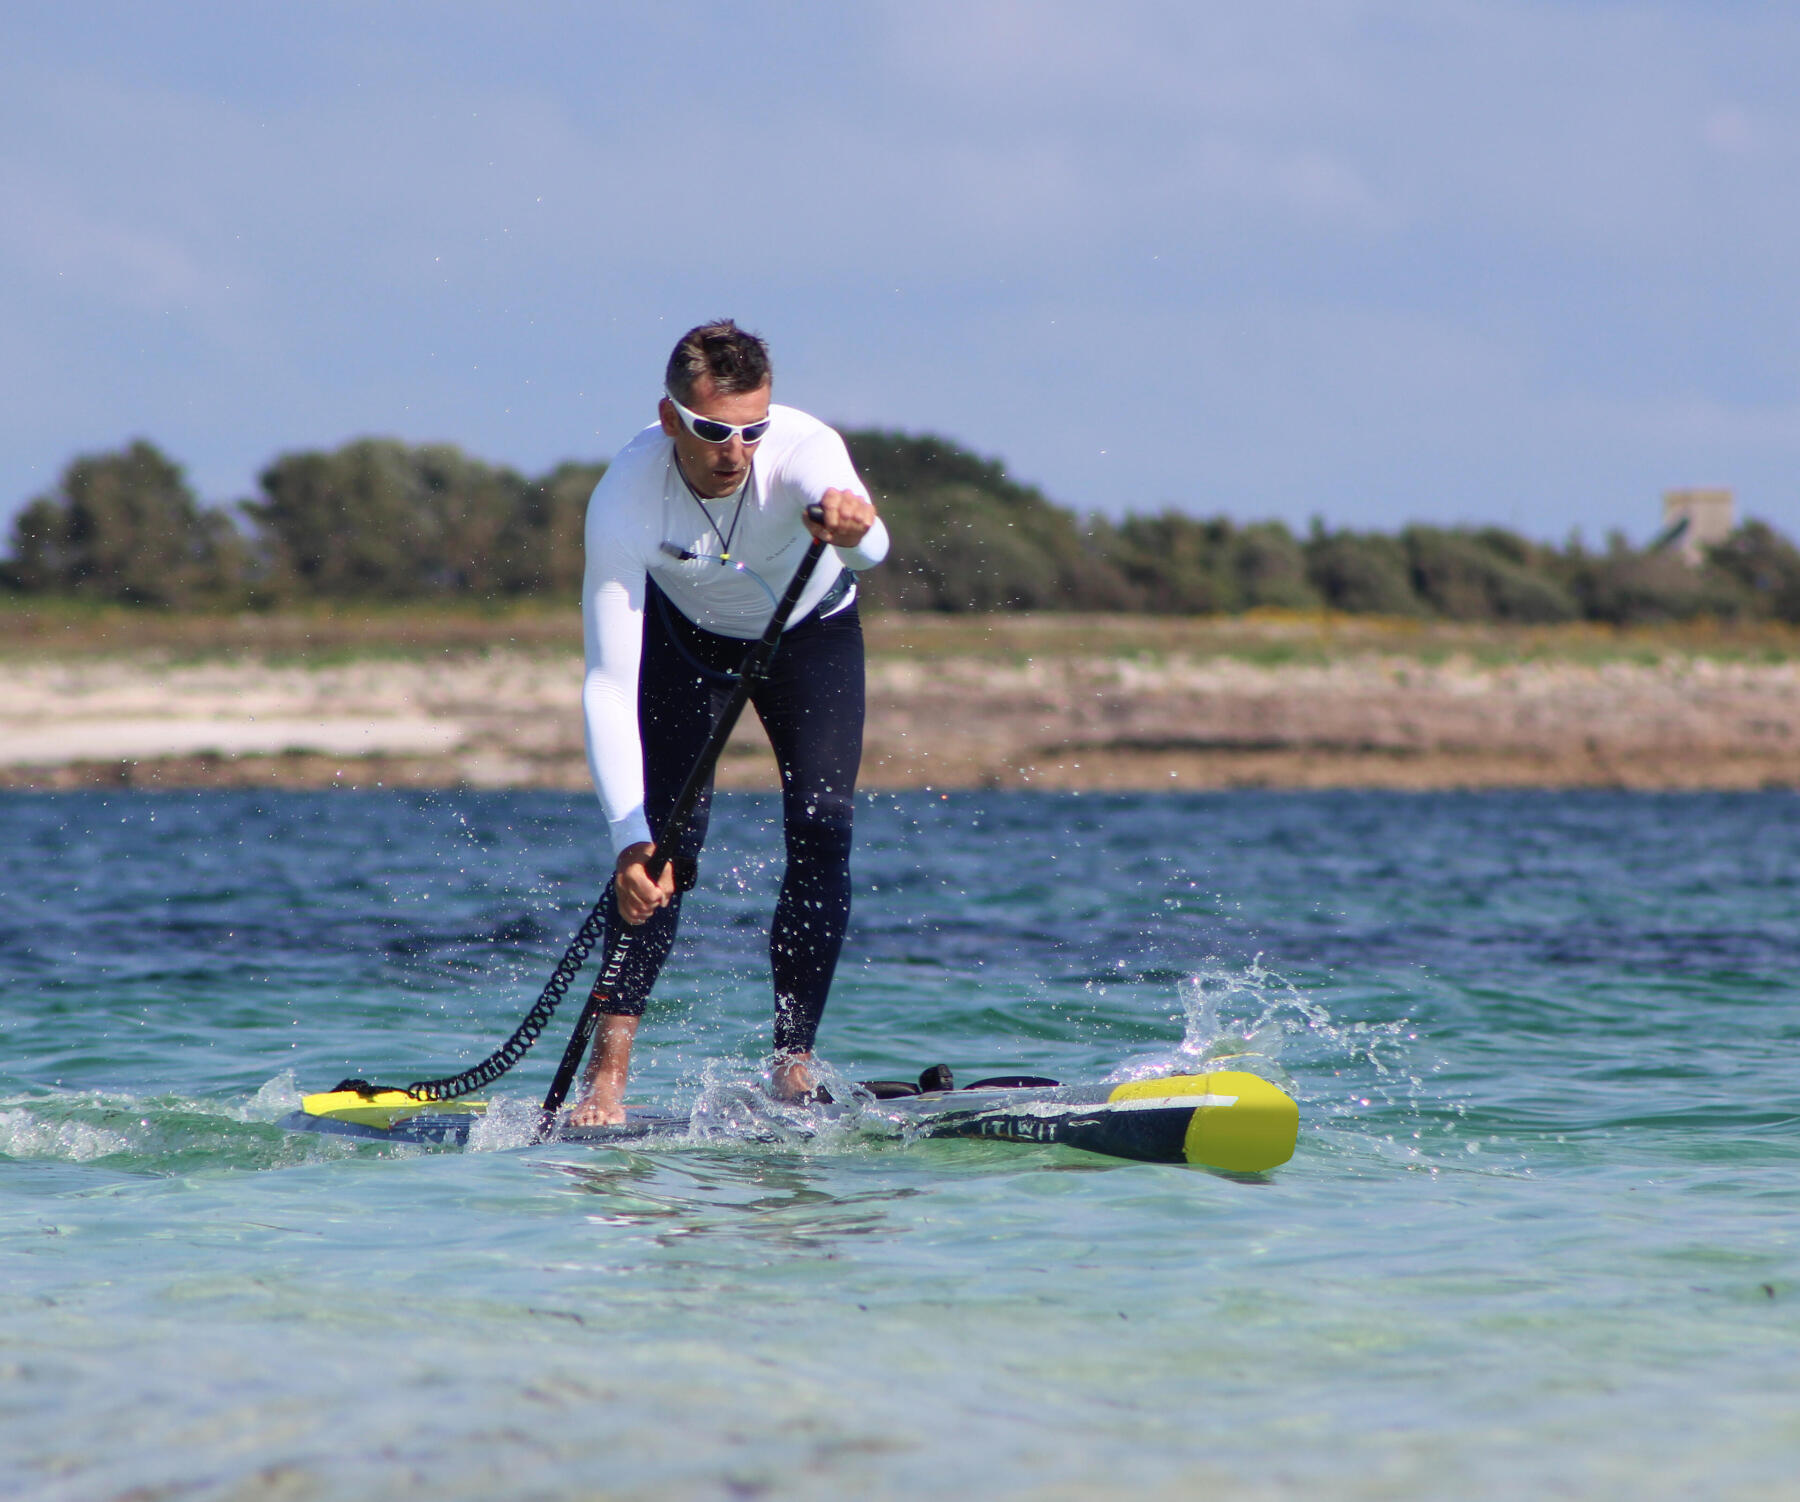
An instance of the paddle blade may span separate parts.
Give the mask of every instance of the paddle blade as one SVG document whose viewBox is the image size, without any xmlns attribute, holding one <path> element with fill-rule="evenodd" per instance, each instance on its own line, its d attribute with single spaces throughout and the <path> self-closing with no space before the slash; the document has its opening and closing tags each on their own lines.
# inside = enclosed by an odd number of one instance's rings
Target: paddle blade
<svg viewBox="0 0 1800 1502">
<path fill-rule="evenodd" d="M 1282 1090 L 1260 1077 L 1241 1071 L 1216 1071 L 1202 1075 L 1164 1077 L 1128 1082 L 1112 1090 L 1107 1105 L 1121 1112 L 1186 1110 L 1190 1112 L 1182 1138 L 1182 1155 L 1190 1163 L 1236 1172 L 1261 1172 L 1281 1165 L 1291 1159 L 1297 1140 L 1298 1104 Z"/>
</svg>

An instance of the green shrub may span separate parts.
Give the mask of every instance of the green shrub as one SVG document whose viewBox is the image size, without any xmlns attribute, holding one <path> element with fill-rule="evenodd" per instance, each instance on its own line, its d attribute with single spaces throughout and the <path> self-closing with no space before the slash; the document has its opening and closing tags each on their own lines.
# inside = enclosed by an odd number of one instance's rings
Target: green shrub
<svg viewBox="0 0 1800 1502">
<path fill-rule="evenodd" d="M 1754 617 L 1800 623 L 1800 549 L 1764 522 L 1752 520 L 1740 527 L 1729 539 L 1709 551 L 1705 572 L 1741 599 L 1745 613 Z"/>
<path fill-rule="evenodd" d="M 64 469 L 56 489 L 31 501 L 14 520 L 7 580 L 14 589 L 41 593 L 52 592 L 132 604 L 171 606 L 227 597 L 242 589 L 248 552 L 227 515 L 199 505 L 180 468 L 148 441 L 139 439 L 120 450 L 78 456 Z"/>
<path fill-rule="evenodd" d="M 1549 623 L 1575 619 L 1581 614 L 1575 598 L 1553 579 L 1536 572 L 1520 558 L 1534 558 L 1530 544 L 1500 531 L 1471 532 L 1413 525 L 1401 532 L 1414 592 L 1437 614 L 1458 621 L 1500 620 L 1527 623 Z"/>
<path fill-rule="evenodd" d="M 1317 523 L 1304 548 L 1309 580 L 1324 603 L 1335 611 L 1415 617 L 1427 608 L 1413 589 L 1408 553 L 1399 539 L 1381 534 L 1343 531 L 1328 534 Z"/>
<path fill-rule="evenodd" d="M 1039 491 L 1012 480 L 999 462 L 981 459 L 945 439 L 879 430 L 853 430 L 844 435 L 858 469 L 871 491 L 892 536 L 889 560 L 858 581 L 865 603 L 874 608 L 962 611 L 1001 609 L 1125 609 L 1134 604 L 1132 592 L 1115 567 L 1099 553 L 1071 513 L 1050 503 Z"/>
<path fill-rule="evenodd" d="M 406 598 L 445 592 L 491 596 L 516 586 L 519 575 L 500 546 L 504 536 L 520 536 L 516 516 L 526 507 L 530 486 L 514 472 L 485 465 L 449 445 L 408 446 L 394 439 L 358 439 L 333 452 L 301 452 L 281 456 L 259 476 L 263 499 L 245 503 L 245 511 L 263 533 L 273 582 L 292 581 L 303 593 L 314 596 Z"/>
</svg>

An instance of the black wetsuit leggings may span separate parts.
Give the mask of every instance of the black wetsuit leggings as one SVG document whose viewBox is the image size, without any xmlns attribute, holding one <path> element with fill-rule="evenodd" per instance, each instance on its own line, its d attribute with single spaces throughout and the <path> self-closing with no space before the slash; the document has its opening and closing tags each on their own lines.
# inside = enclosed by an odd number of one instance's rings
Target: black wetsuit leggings
<svg viewBox="0 0 1800 1502">
<path fill-rule="evenodd" d="M 769 937 L 775 1001 L 774 1044 L 779 1052 L 811 1050 L 844 938 L 851 906 L 850 858 L 855 780 L 860 763 L 864 717 L 863 642 L 855 601 L 822 620 L 812 615 L 784 633 L 768 677 L 754 691 L 751 700 L 769 736 L 781 776 L 787 865 Z M 694 625 L 648 581 L 639 682 L 640 731 L 646 775 L 646 816 L 654 836 L 668 815 L 734 684 L 730 677 L 753 644 L 708 632 Z M 640 1015 L 678 930 L 681 890 L 671 902 L 636 929 L 617 989 L 603 1010 L 616 1015 Z M 678 888 L 691 887 L 693 866 L 707 833 L 711 794 L 709 782 L 678 851 Z M 608 941 L 622 921 L 609 903 Z"/>
</svg>

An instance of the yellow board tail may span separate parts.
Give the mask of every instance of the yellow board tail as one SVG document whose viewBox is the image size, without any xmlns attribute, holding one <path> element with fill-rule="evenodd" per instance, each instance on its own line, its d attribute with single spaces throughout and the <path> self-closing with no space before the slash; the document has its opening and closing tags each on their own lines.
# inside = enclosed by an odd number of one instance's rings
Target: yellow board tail
<svg viewBox="0 0 1800 1502">
<path fill-rule="evenodd" d="M 1193 1107 L 1183 1145 L 1187 1162 L 1230 1171 L 1260 1172 L 1282 1165 L 1292 1157 L 1297 1141 L 1298 1105 L 1287 1093 L 1258 1076 L 1241 1071 L 1215 1071 L 1202 1075 L 1176 1076 L 1134 1081 L 1115 1087 L 1107 1104 L 1128 1109 Z"/>
<path fill-rule="evenodd" d="M 386 1129 L 398 1122 L 419 1115 L 479 1115 L 486 1111 L 486 1102 L 466 1099 L 437 1102 L 422 1101 L 400 1090 L 383 1090 L 365 1094 L 350 1089 L 309 1094 L 302 1099 L 303 1115 Z"/>
</svg>

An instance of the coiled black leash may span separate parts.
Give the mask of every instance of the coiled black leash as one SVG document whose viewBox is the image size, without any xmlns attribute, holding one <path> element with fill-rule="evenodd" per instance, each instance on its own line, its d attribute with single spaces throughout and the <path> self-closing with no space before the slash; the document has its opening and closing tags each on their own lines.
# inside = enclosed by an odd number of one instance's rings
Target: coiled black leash
<svg viewBox="0 0 1800 1502">
<path fill-rule="evenodd" d="M 554 1013 L 605 930 L 607 904 L 612 900 L 613 888 L 610 879 L 599 899 L 587 915 L 568 949 L 557 965 L 539 998 L 506 1042 L 481 1062 L 450 1077 L 412 1082 L 405 1092 L 417 1100 L 432 1102 L 454 1099 L 482 1088 L 503 1076 L 527 1054 L 552 1020 Z"/>
<path fill-rule="evenodd" d="M 750 695 L 767 674 L 789 617 L 816 568 L 827 543 L 815 538 L 804 555 L 762 635 L 745 656 L 735 686 L 661 830 L 646 871 L 653 881 L 659 879 L 691 818 L 697 802 Z M 409 1084 L 404 1093 L 418 1100 L 432 1102 L 455 1099 L 493 1083 L 517 1065 L 539 1039 L 606 928 L 608 904 L 613 901 L 613 883 L 610 879 L 534 1004 L 507 1041 L 480 1062 L 456 1074 Z M 600 972 L 545 1097 L 541 1130 L 547 1132 L 567 1095 L 598 1024 L 601 1006 L 614 992 L 635 934 L 623 925 L 603 957 Z M 338 1089 L 380 1090 L 361 1081 L 345 1081 Z M 806 512 L 813 521 L 823 521 L 822 509 L 814 505 Z"/>
</svg>

